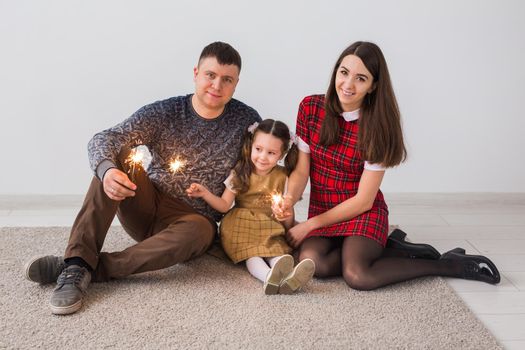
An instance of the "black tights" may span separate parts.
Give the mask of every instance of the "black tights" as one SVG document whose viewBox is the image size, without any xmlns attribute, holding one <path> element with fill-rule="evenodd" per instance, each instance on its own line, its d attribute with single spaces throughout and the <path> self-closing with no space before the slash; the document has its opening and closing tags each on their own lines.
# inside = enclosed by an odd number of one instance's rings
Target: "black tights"
<svg viewBox="0 0 525 350">
<path fill-rule="evenodd" d="M 346 282 L 351 288 L 359 290 L 370 290 L 391 284 L 408 280 L 419 277 L 436 275 L 443 276 L 459 276 L 461 272 L 461 266 L 453 261 L 445 260 L 412 259 L 402 255 L 404 253 L 391 249 L 385 249 L 379 244 L 373 240 L 362 236 L 348 236 L 350 237 L 338 238 L 310 237 L 305 240 L 300 247 L 299 256 L 300 260 L 307 258 L 312 259 L 316 265 L 315 277 L 322 277 L 342 276 Z"/>
</svg>

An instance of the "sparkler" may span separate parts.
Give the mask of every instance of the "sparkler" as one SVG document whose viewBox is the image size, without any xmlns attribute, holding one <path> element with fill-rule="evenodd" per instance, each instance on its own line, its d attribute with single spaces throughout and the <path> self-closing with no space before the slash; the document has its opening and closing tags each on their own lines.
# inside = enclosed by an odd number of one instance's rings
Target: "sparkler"
<svg viewBox="0 0 525 350">
<path fill-rule="evenodd" d="M 139 172 L 142 167 L 143 169 L 143 163 L 145 155 L 144 151 L 140 149 L 136 148 L 133 149 L 132 149 L 128 157 L 125 162 L 130 165 L 129 166 L 128 173 L 130 174 L 132 183 L 133 182 L 135 182 L 135 171 L 138 169 Z"/>
<path fill-rule="evenodd" d="M 186 164 L 186 162 L 178 158 L 172 161 L 171 161 L 169 166 L 171 171 L 174 173 L 176 173 L 182 169 Z"/>
<path fill-rule="evenodd" d="M 278 193 L 275 193 L 271 195 L 272 205 L 272 207 L 280 207 L 283 202 L 283 198 L 282 194 Z"/>
</svg>

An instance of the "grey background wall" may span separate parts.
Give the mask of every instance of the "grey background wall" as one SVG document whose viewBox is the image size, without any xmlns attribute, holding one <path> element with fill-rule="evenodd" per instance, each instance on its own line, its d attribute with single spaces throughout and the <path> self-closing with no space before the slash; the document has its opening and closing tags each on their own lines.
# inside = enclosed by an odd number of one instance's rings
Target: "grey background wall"
<svg viewBox="0 0 525 350">
<path fill-rule="evenodd" d="M 122 120 L 144 104 L 171 96 L 189 93 L 193 90 L 192 69 L 203 46 L 217 40 L 229 42 L 241 52 L 244 65 L 235 97 L 257 108 L 262 116 L 283 119 L 293 128 L 298 104 L 304 95 L 325 92 L 333 64 L 343 48 L 355 40 L 372 40 L 381 46 L 387 59 L 402 113 L 410 158 L 404 165 L 388 171 L 382 188 L 388 192 L 525 192 L 525 167 L 522 154 L 525 144 L 524 100 L 525 63 L 525 1 L 454 0 L 428 1 L 238 1 L 187 0 L 177 1 L 142 1 L 0 0 L 0 128 L 1 169 L 0 194 L 79 194 L 85 192 L 91 176 L 85 146 L 93 134 Z"/>
</svg>

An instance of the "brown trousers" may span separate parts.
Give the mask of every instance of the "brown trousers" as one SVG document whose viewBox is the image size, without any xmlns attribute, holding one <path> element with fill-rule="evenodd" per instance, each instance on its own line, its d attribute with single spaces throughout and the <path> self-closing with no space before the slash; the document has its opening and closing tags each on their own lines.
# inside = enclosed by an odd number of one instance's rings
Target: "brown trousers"
<svg viewBox="0 0 525 350">
<path fill-rule="evenodd" d="M 216 224 L 205 217 L 183 202 L 163 193 L 150 181 L 142 169 L 135 172 L 136 195 L 119 202 L 110 199 L 104 192 L 102 183 L 98 178 L 94 177 L 87 193 L 82 207 L 73 225 L 64 258 L 81 257 L 93 268 L 92 281 L 106 281 L 111 279 L 124 277 L 132 274 L 165 268 L 181 262 L 189 260 L 204 253 L 211 245 L 216 232 Z M 120 252 L 101 252 L 106 235 L 116 213 L 124 229 L 137 243 Z M 126 172 L 127 168 L 124 159 L 129 152 L 123 152 L 119 158 L 119 168 Z"/>
</svg>

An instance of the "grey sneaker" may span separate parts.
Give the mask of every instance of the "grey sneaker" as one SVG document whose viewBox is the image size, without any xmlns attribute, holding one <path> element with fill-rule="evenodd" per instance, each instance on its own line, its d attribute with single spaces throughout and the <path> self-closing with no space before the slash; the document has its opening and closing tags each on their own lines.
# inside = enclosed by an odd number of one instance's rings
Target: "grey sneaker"
<svg viewBox="0 0 525 350">
<path fill-rule="evenodd" d="M 48 255 L 49 256 L 38 257 L 34 257 L 26 263 L 24 268 L 25 276 L 28 280 L 42 284 L 44 284 L 56 282 L 58 277 L 62 271 L 65 267 L 65 265 L 63 257 L 54 256 Z"/>
<path fill-rule="evenodd" d="M 71 265 L 64 269 L 58 278 L 56 287 L 53 291 L 50 302 L 51 310 L 53 314 L 63 315 L 73 313 L 79 310 L 82 305 L 82 297 L 86 294 L 88 286 L 91 280 L 91 273 L 86 268 L 75 265 Z"/>
</svg>

